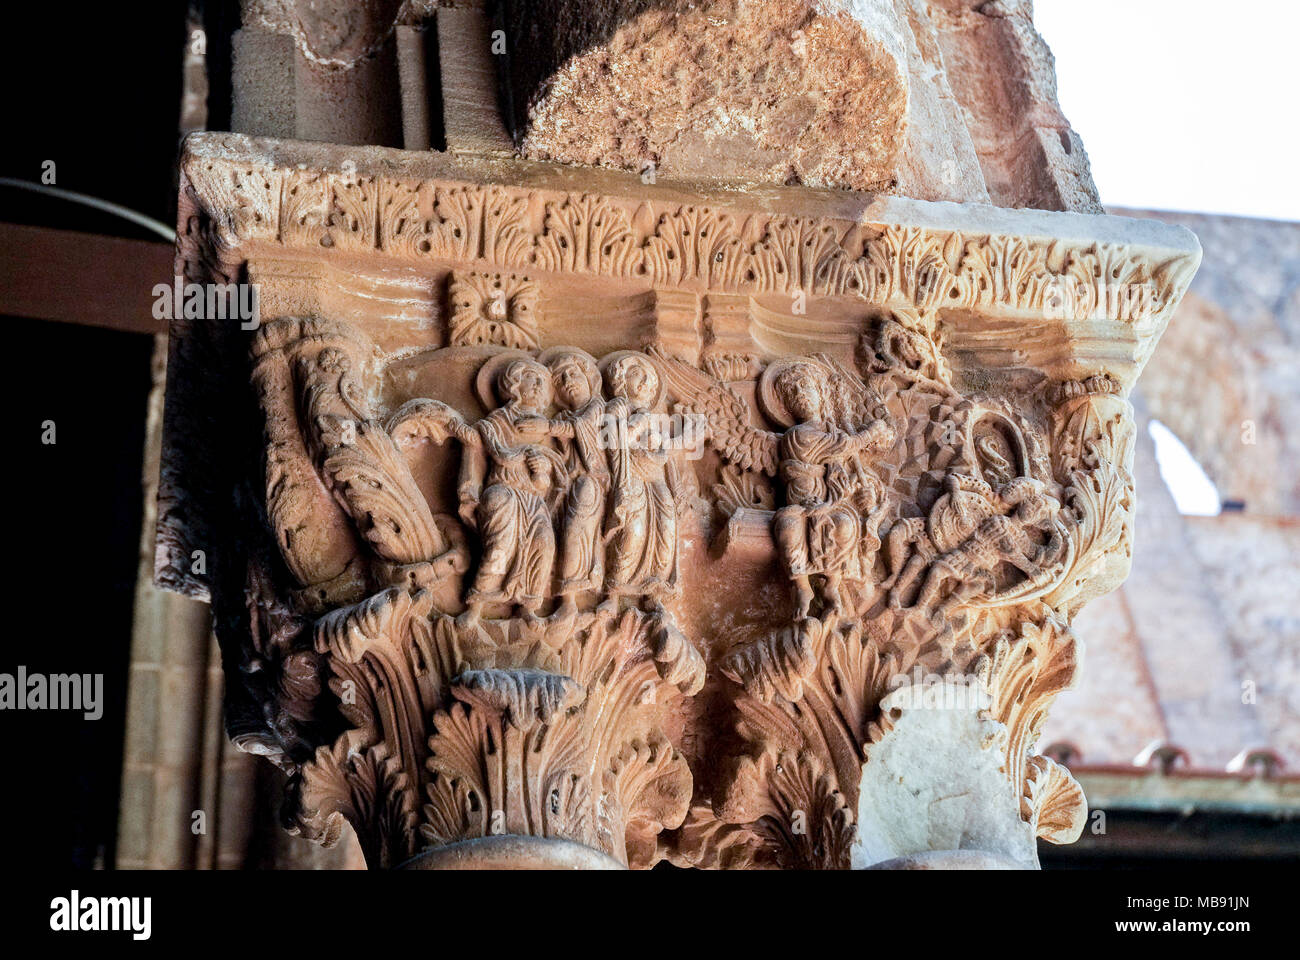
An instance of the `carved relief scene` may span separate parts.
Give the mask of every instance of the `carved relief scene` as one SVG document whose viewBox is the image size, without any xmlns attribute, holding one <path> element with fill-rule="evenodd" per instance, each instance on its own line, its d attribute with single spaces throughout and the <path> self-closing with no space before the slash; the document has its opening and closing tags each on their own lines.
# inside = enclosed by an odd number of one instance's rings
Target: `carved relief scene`
<svg viewBox="0 0 1300 960">
<path fill-rule="evenodd" d="M 388 918 L 471 918 L 484 901 L 461 871 L 546 871 L 540 894 L 496 897 L 521 915 L 487 929 L 535 941 L 555 916 L 611 945 L 646 906 L 621 887 L 636 884 L 783 882 L 781 871 L 996 871 L 1003 904 L 1077 908 L 1033 929 L 1242 933 L 1275 904 L 1300 853 L 1300 195 L 1289 191 L 1293 135 L 1261 90 L 1286 92 L 1300 6 L 1043 0 L 184 0 L 74 12 L 20 4 L 0 198 L 0 305 L 20 375 L 10 405 L 23 459 L 8 475 L 24 578 L 0 684 L 0 721 L 24 757 L 9 796 L 8 858 L 25 876 L 13 928 L 167 939 L 338 951 Z M 886 917 L 886 939 L 972 941 L 971 924 L 931 921 L 944 882 L 845 876 L 826 881 Z M 59 86 L 32 80 L 61 62 L 110 65 Z M 729 946 L 779 916 L 771 910 L 713 934 Z M 1164 871 L 1170 888 L 1116 884 L 1113 871 Z M 1068 897 L 1037 872 L 1070 871 Z"/>
<path fill-rule="evenodd" d="M 1196 250 L 1172 230 L 1150 245 L 1034 239 L 900 221 L 837 218 L 813 201 L 807 216 L 770 215 L 723 193 L 715 206 L 681 203 L 668 194 L 570 194 L 347 173 L 308 178 L 260 154 L 243 163 L 207 158 L 200 143 L 186 162 L 196 270 L 207 250 L 260 285 L 262 325 L 243 342 L 263 433 L 260 474 L 243 477 L 264 504 L 266 543 L 247 565 L 262 598 L 245 633 L 270 682 L 242 740 L 290 772 L 289 829 L 328 844 L 349 821 L 371 866 L 442 865 L 463 844 L 503 837 L 540 838 L 609 865 L 848 868 L 932 849 L 867 766 L 928 732 L 910 700 L 962 683 L 956 714 L 978 740 L 980 802 L 1007 809 L 993 836 L 948 838 L 1021 865 L 1036 863 L 1035 836 L 1066 843 L 1080 831 L 1087 806 L 1070 773 L 1034 750 L 1049 703 L 1075 679 L 1081 653 L 1068 625 L 1080 605 L 1123 580 L 1129 562 L 1133 503 L 1131 410 L 1125 396 L 1196 264 Z M 1156 310 L 1135 320 L 1105 305 L 1066 317 L 1052 303 L 1064 285 L 1120 276 L 1152 288 Z M 305 259 L 323 244 L 338 252 L 327 268 Z M 950 829 L 952 817 L 932 812 L 931 832 Z"/>
</svg>

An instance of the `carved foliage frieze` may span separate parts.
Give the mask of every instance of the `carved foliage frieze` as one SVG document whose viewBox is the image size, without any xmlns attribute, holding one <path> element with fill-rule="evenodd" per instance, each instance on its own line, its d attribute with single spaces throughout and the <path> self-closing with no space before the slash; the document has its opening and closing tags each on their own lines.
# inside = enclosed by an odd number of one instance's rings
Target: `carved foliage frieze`
<svg viewBox="0 0 1300 960">
<path fill-rule="evenodd" d="M 249 241 L 267 241 L 308 253 L 326 249 L 379 255 L 412 262 L 485 260 L 507 270 L 575 273 L 631 280 L 657 287 L 688 285 L 721 291 L 805 291 L 818 296 L 848 296 L 872 303 L 930 310 L 998 307 L 1023 313 L 1105 318 L 1133 324 L 1138 340 L 1152 344 L 1196 269 L 1197 255 L 1170 251 L 1155 260 L 1147 248 L 1114 242 L 1025 237 L 889 222 L 865 224 L 844 219 L 793 216 L 640 197 L 587 194 L 440 180 L 411 180 L 380 174 L 334 173 L 195 155 L 184 160 L 185 188 L 212 217 L 217 240 L 230 248 Z M 1140 288 L 1144 298 L 1140 311 L 1113 291 Z"/>
</svg>

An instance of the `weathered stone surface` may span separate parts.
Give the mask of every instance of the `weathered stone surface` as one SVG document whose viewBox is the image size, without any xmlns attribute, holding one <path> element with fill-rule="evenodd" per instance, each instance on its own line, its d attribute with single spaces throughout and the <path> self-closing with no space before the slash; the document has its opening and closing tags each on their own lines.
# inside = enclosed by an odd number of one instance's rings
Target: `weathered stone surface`
<svg viewBox="0 0 1300 960">
<path fill-rule="evenodd" d="M 873 730 L 865 754 L 859 797 L 856 841 L 851 854 L 854 868 L 863 869 L 882 862 L 929 851 L 974 850 L 1029 867 L 1037 866 L 1034 825 L 1021 817 L 1018 802 L 1006 772 L 1006 728 L 985 713 L 991 702 L 979 683 L 965 684 L 951 678 L 937 683 L 905 685 L 881 701 L 881 729 Z"/>
<path fill-rule="evenodd" d="M 345 143 L 401 145 L 402 141 L 402 115 L 395 32 L 404 8 L 403 0 L 242 0 L 241 29 L 233 36 L 232 127 L 248 133 Z"/>
<path fill-rule="evenodd" d="M 922 199 L 985 203 L 993 203 L 968 126 L 968 114 L 953 92 L 937 30 L 925 0 L 897 0 L 898 17 L 906 27 L 901 33 L 907 52 L 909 76 L 909 97 L 906 141 L 897 166 L 897 181 L 893 191 L 900 195 Z"/>
<path fill-rule="evenodd" d="M 440 102 L 450 151 L 503 153 L 659 175 L 857 189 L 917 198 L 1100 213 L 1085 152 L 1057 106 L 1050 53 L 1034 29 L 1028 0 L 974 2 L 911 0 L 630 0 L 505 2 L 494 22 L 481 4 L 301 3 L 294 0 L 246 0 L 242 28 L 235 36 L 234 128 L 243 132 L 345 143 L 428 147 L 427 105 Z M 441 90 L 430 90 L 417 37 L 437 21 Z M 512 144 L 497 105 L 516 135 Z"/>
<path fill-rule="evenodd" d="M 890 187 L 905 137 L 909 81 L 901 31 L 889 0 L 758 0 L 722 0 L 701 4 L 605 0 L 581 3 L 556 1 L 506 5 L 516 103 L 526 108 L 520 144 L 525 156 L 640 171 L 648 162 L 670 176 L 706 171 L 715 176 L 870 189 Z"/>
<path fill-rule="evenodd" d="M 491 53 L 493 44 L 492 25 L 478 8 L 443 8 L 438 11 L 437 24 L 442 101 L 447 150 L 454 152 L 511 155 L 515 149 L 498 106 L 500 95 L 497 79 L 496 58 Z"/>
<path fill-rule="evenodd" d="M 391 36 L 404 4 L 403 0 L 252 0 L 241 0 L 241 22 L 243 26 L 290 37 L 306 58 L 327 67 L 350 69 L 376 54 Z"/>
<path fill-rule="evenodd" d="M 992 203 L 1001 206 L 1102 212 L 1081 139 L 1069 126 L 1058 105 L 1052 54 L 1033 26 L 1033 0 L 937 0 L 928 4 L 954 97 L 960 103 Z"/>
<path fill-rule="evenodd" d="M 505 3 L 510 98 L 517 141 L 524 156 L 565 162 L 682 175 L 885 191 L 919 199 L 988 202 L 1003 206 L 1100 212 L 1083 147 L 1057 107 L 1050 52 L 1033 28 L 1031 3 L 1015 0 L 923 2 L 919 0 L 715 0 L 709 3 L 633 0 L 549 0 L 541 3 Z"/>
</svg>

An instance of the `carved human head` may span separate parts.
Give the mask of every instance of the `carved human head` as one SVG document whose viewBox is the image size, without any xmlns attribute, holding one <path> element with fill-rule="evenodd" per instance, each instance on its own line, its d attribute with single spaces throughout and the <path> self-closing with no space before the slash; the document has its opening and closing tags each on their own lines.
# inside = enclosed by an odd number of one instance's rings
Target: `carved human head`
<svg viewBox="0 0 1300 960">
<path fill-rule="evenodd" d="M 823 407 L 823 386 L 815 368 L 806 363 L 794 363 L 780 373 L 776 386 L 781 401 L 797 422 L 805 422 L 820 419 Z"/>
<path fill-rule="evenodd" d="M 653 366 L 645 357 L 635 354 L 630 354 L 620 358 L 608 368 L 607 375 L 611 392 L 614 396 L 626 398 L 636 407 L 646 409 L 652 407 L 659 393 L 659 376 Z"/>
<path fill-rule="evenodd" d="M 577 353 L 563 353 L 552 362 L 551 367 L 557 395 L 559 400 L 571 409 L 578 409 L 588 402 L 592 395 L 592 375 L 595 367 Z"/>
<path fill-rule="evenodd" d="M 504 405 L 514 404 L 524 409 L 538 411 L 545 409 L 550 403 L 551 394 L 549 370 L 532 359 L 520 358 L 511 362 L 502 370 L 497 385 L 499 400 Z"/>
<path fill-rule="evenodd" d="M 1001 495 L 1005 503 L 1015 506 L 1015 514 L 1018 519 L 1027 524 L 1041 524 L 1050 519 L 1060 507 L 1059 501 L 1048 494 L 1046 486 L 1042 481 L 1027 477 L 1020 477 L 1009 482 L 1002 487 Z"/>
</svg>

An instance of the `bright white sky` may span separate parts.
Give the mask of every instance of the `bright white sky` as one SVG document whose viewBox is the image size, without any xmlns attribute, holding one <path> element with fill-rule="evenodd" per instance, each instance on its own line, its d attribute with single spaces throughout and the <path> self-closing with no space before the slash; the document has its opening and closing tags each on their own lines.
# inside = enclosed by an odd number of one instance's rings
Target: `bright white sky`
<svg viewBox="0 0 1300 960">
<path fill-rule="evenodd" d="M 1215 485 L 1179 438 L 1161 422 L 1153 419 L 1149 423 L 1149 432 L 1154 442 L 1156 459 L 1161 475 L 1170 491 L 1180 513 L 1193 515 L 1212 516 L 1221 513 L 1220 497 Z"/>
<path fill-rule="evenodd" d="M 1055 55 L 1060 102 L 1068 120 L 1084 141 L 1103 203 L 1138 208 L 1222 213 L 1300 221 L 1300 33 L 1300 0 L 1034 0 L 1035 23 Z"/>
</svg>

